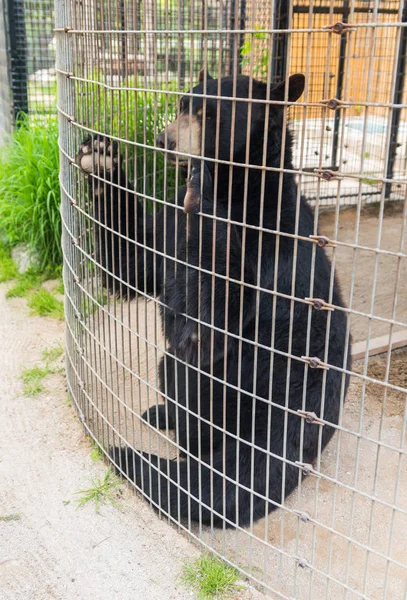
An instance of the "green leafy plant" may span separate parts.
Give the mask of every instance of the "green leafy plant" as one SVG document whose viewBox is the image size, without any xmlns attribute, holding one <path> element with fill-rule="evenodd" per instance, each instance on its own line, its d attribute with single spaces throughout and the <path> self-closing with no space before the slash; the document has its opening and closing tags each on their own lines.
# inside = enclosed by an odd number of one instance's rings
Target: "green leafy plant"
<svg viewBox="0 0 407 600">
<path fill-rule="evenodd" d="M 219 559 L 210 555 L 204 554 L 191 563 L 185 565 L 180 578 L 182 582 L 196 590 L 199 600 L 207 600 L 217 598 L 228 598 L 242 588 L 236 584 L 239 578 L 238 571 Z"/>
<path fill-rule="evenodd" d="M 46 364 L 49 364 L 54 362 L 61 358 L 64 353 L 64 349 L 62 345 L 59 343 L 43 351 L 42 356 L 42 357 Z"/>
<path fill-rule="evenodd" d="M 64 318 L 64 310 L 63 303 L 59 300 L 51 293 L 44 288 L 40 288 L 31 295 L 28 301 L 28 305 L 31 309 L 31 314 L 42 316 L 47 316 L 62 319 Z"/>
<path fill-rule="evenodd" d="M 23 389 L 24 395 L 31 396 L 37 395 L 44 390 L 43 383 L 44 378 L 51 374 L 63 372 L 63 368 L 56 366 L 55 363 L 62 355 L 64 350 L 60 343 L 43 351 L 42 358 L 44 366 L 37 365 L 31 368 L 25 369 L 21 372 L 21 378 L 24 384 L 24 388 Z"/>
<path fill-rule="evenodd" d="M 23 115 L 9 142 L 0 152 L 0 231 L 11 245 L 24 243 L 35 256 L 41 271 L 47 268 L 54 268 L 62 262 L 59 175 L 58 131 L 56 118 L 49 118 L 45 124 L 37 119 L 29 120 Z"/>
<path fill-rule="evenodd" d="M 37 395 L 43 391 L 42 381 L 51 371 L 46 367 L 42 367 L 36 366 L 29 369 L 25 369 L 22 371 L 21 378 L 24 383 L 24 387 L 23 389 L 24 395 L 31 396 Z"/>
<path fill-rule="evenodd" d="M 76 494 L 81 497 L 77 500 L 78 508 L 80 508 L 90 502 L 94 504 L 97 512 L 103 504 L 116 504 L 116 499 L 115 490 L 121 483 L 109 467 L 103 478 L 96 478 L 91 481 L 91 487 L 87 489 L 78 491 Z"/>
<path fill-rule="evenodd" d="M 23 115 L 10 140 L 0 153 L 0 231 L 9 246 L 24 243 L 36 258 L 39 273 L 56 271 L 62 263 L 58 141 L 57 118 L 52 116 L 29 118 Z M 156 136 L 175 115 L 177 97 L 171 94 L 172 87 L 165 91 L 149 92 L 115 89 L 108 92 L 98 84 L 96 77 L 78 97 L 78 120 L 105 134 L 128 141 L 120 143 L 120 150 L 129 178 L 134 181 L 136 192 L 142 197 L 146 197 L 147 208 L 152 209 L 153 203 L 149 198 L 164 199 L 166 193 L 173 194 L 176 175 L 174 167 L 166 168 L 163 154 L 154 149 Z M 17 272 L 9 256 L 0 254 L 0 280 L 15 278 Z M 9 296 L 28 295 L 33 278 L 31 274 L 18 282 Z M 62 283 L 57 292 L 64 291 Z M 132 80 L 127 84 L 132 87 Z"/>
<path fill-rule="evenodd" d="M 241 63 L 242 68 L 249 67 L 252 65 L 251 73 L 256 77 L 261 79 L 267 76 L 267 74 L 269 63 L 269 49 L 267 42 L 269 38 L 268 34 L 264 33 L 258 26 L 255 27 L 260 31 L 246 34 L 243 44 L 240 49 L 240 54 L 242 58 Z M 251 57 L 254 52 L 254 58 Z"/>
<path fill-rule="evenodd" d="M 93 461 L 93 462 L 97 462 L 99 460 L 103 459 L 103 452 L 102 450 L 96 441 L 92 440 L 92 438 L 88 437 L 87 436 L 87 440 L 92 444 L 92 449 L 90 454 Z"/>
<path fill-rule="evenodd" d="M 0 243 L 0 283 L 12 279 L 16 277 L 18 273 L 17 268 L 11 257 L 10 248 L 3 243 Z"/>
<path fill-rule="evenodd" d="M 64 293 L 64 284 L 62 278 L 59 278 L 57 286 L 55 288 L 55 293 L 63 295 Z"/>
<path fill-rule="evenodd" d="M 81 90 L 81 98 L 78 104 L 78 120 L 83 123 L 90 124 L 92 128 L 104 134 L 129 141 L 120 143 L 120 152 L 125 162 L 124 167 L 135 187 L 136 192 L 147 197 L 147 209 L 152 209 L 153 204 L 148 197 L 163 199 L 166 192 L 171 193 L 175 188 L 175 171 L 174 167 L 165 168 L 165 159 L 162 153 L 154 149 L 156 136 L 176 115 L 177 96 L 170 93 L 177 88 L 170 85 L 165 90 L 157 92 L 115 89 L 107 91 L 97 81 L 97 73 L 93 73 L 93 83 L 88 84 L 86 91 Z M 136 87 L 135 80 L 130 77 L 126 87 Z"/>
<path fill-rule="evenodd" d="M 39 287 L 45 281 L 46 277 L 44 274 L 35 269 L 30 269 L 23 274 L 17 274 L 15 284 L 7 291 L 6 296 L 8 298 L 18 297 L 22 297 L 26 296 L 34 289 Z"/>
</svg>

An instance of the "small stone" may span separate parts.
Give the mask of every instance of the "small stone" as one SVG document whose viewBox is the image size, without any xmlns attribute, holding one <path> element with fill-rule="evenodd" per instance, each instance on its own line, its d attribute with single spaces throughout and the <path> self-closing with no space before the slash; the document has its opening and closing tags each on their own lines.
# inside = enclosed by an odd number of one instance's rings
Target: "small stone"
<svg viewBox="0 0 407 600">
<path fill-rule="evenodd" d="M 36 266 L 36 261 L 32 254 L 24 244 L 21 244 L 14 247 L 11 252 L 12 259 L 16 265 L 19 273 L 23 274 L 31 268 Z"/>
</svg>

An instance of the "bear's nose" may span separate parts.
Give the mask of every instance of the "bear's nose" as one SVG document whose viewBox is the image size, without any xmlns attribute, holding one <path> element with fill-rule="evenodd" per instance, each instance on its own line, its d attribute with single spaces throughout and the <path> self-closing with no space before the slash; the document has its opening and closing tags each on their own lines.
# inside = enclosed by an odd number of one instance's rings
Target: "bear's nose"
<svg viewBox="0 0 407 600">
<path fill-rule="evenodd" d="M 156 141 L 158 148 L 164 149 L 165 147 L 165 134 L 163 130 L 156 138 Z"/>
</svg>

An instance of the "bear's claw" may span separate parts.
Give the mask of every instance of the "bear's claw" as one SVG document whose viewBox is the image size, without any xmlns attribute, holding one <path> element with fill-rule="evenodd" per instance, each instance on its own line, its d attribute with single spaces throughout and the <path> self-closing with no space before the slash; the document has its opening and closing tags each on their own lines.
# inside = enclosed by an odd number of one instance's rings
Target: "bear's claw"
<svg viewBox="0 0 407 600">
<path fill-rule="evenodd" d="M 98 137 L 94 138 L 90 136 L 80 145 L 80 149 L 77 158 L 77 163 L 83 172 L 90 174 L 95 173 L 101 177 L 105 173 L 111 173 L 117 168 L 119 161 L 118 146 L 117 142 L 112 141 L 107 138 Z"/>
</svg>

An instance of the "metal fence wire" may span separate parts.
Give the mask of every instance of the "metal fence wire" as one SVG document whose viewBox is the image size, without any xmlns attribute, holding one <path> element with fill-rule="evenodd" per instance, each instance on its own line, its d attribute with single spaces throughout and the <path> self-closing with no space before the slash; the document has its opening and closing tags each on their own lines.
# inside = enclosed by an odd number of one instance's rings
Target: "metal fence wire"
<svg viewBox="0 0 407 600">
<path fill-rule="evenodd" d="M 42 119 L 55 118 L 56 110 L 55 36 L 54 31 L 54 4 L 52 0 L 1 0 L 0 9 L 0 143 L 4 143 L 21 113 Z"/>
<path fill-rule="evenodd" d="M 69 390 L 87 433 L 160 515 L 232 565 L 274 599 L 407 599 L 407 467 L 406 463 L 407 329 L 406 60 L 407 2 L 386 0 L 306 0 L 277 1 L 227 0 L 99 1 L 55 0 L 60 137 L 65 299 L 67 320 L 67 377 Z"/>
</svg>

